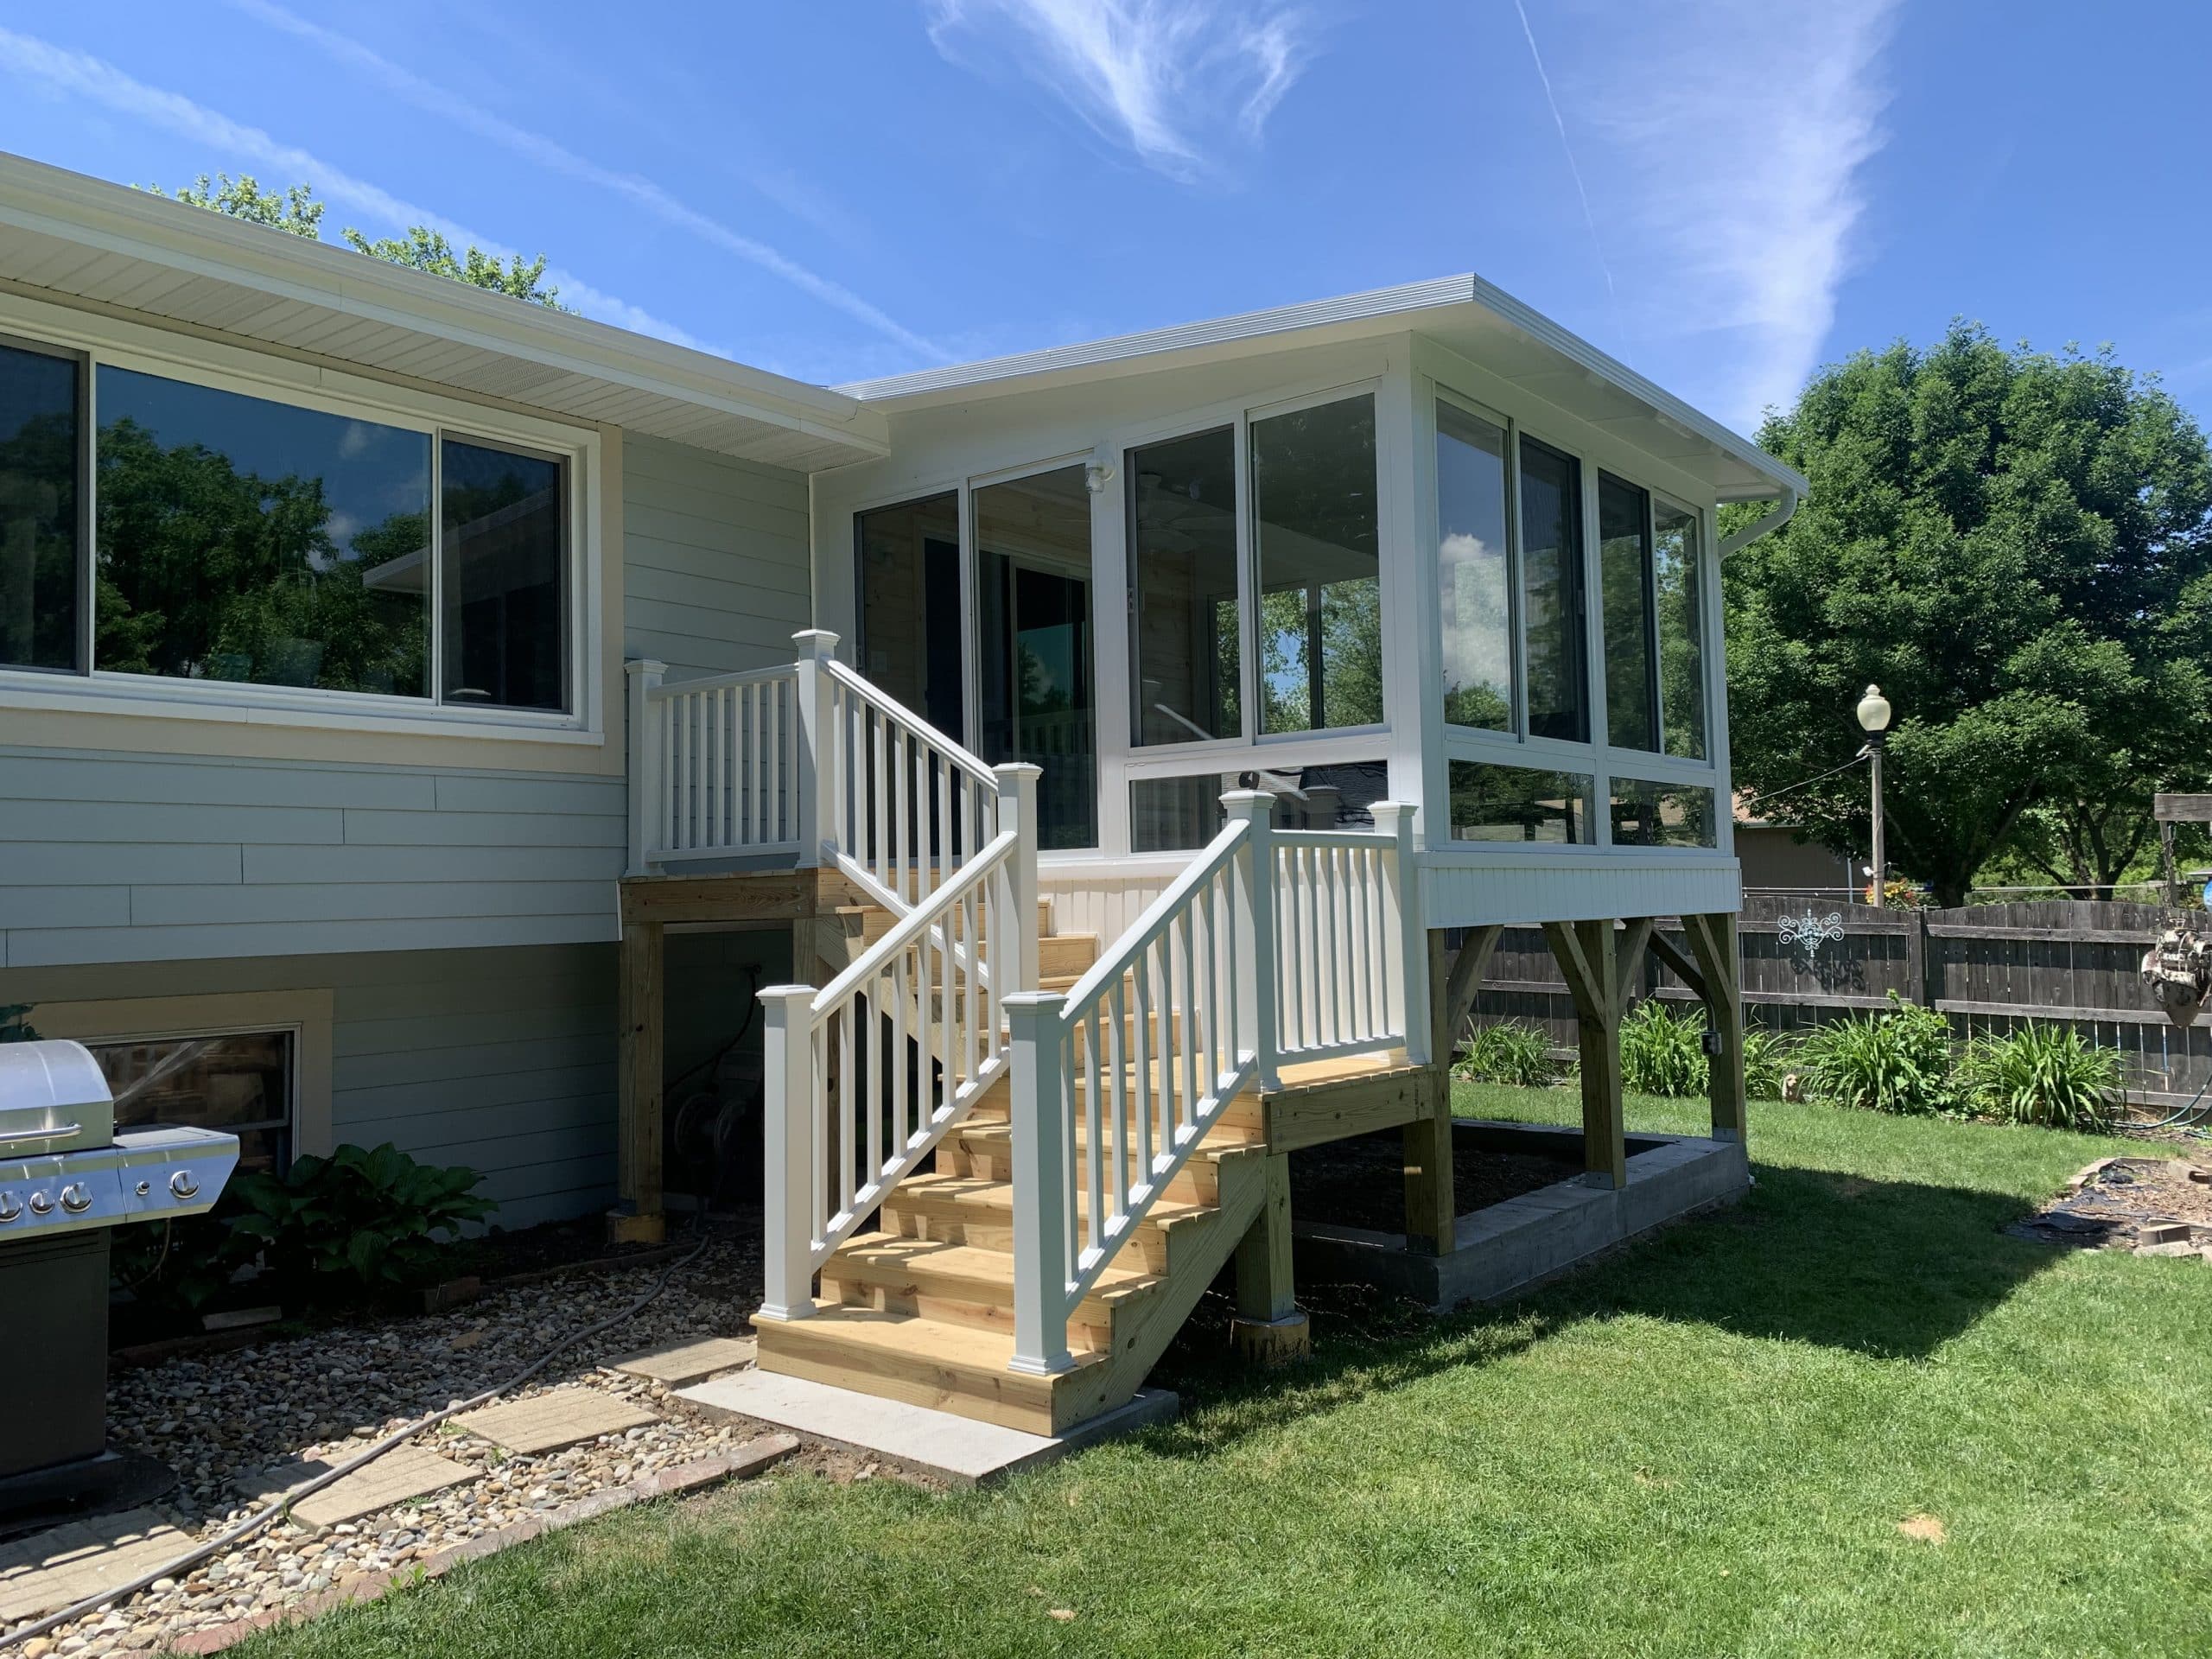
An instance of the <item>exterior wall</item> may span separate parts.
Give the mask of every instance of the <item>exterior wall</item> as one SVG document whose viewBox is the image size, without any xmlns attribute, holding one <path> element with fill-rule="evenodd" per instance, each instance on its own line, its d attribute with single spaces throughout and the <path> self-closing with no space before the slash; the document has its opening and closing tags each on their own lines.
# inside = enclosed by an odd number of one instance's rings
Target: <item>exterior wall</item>
<svg viewBox="0 0 2212 1659">
<path fill-rule="evenodd" d="M 484 1192 L 501 1205 L 493 1223 L 510 1229 L 602 1209 L 613 1200 L 615 1173 L 615 953 L 613 945 L 570 944 L 557 946 L 264 957 L 0 971 L 0 1003 L 31 1002 L 33 1025 L 67 1030 L 73 1004 L 183 996 L 242 1000 L 241 993 L 325 991 L 330 998 L 327 1101 L 301 1101 L 299 1149 L 322 1154 L 336 1144 L 391 1142 L 424 1161 L 465 1164 L 485 1173 Z"/>
<path fill-rule="evenodd" d="M 1851 861 L 1815 842 L 1798 842 L 1789 830 L 1772 825 L 1738 823 L 1735 832 L 1735 849 L 1742 865 L 1744 887 L 1753 889 L 1790 888 L 1847 892 L 1854 888 Z"/>
</svg>

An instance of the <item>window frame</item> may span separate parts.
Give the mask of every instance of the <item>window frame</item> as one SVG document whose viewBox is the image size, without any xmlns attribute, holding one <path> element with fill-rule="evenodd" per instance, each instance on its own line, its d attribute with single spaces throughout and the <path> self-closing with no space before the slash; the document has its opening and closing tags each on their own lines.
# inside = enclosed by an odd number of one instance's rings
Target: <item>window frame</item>
<svg viewBox="0 0 2212 1659">
<path fill-rule="evenodd" d="M 79 416 L 76 665 L 66 669 L 0 664 L 0 709 L 81 712 L 557 743 L 602 743 L 604 737 L 601 434 L 436 392 L 404 388 L 299 360 L 0 295 L 0 341 L 77 362 Z M 431 449 L 429 515 L 440 535 L 424 599 L 430 694 L 422 696 L 125 673 L 99 669 L 93 659 L 97 585 L 99 371 L 106 365 L 287 406 L 423 433 Z M 442 442 L 447 438 L 556 461 L 563 467 L 564 708 L 559 711 L 442 702 Z"/>
</svg>

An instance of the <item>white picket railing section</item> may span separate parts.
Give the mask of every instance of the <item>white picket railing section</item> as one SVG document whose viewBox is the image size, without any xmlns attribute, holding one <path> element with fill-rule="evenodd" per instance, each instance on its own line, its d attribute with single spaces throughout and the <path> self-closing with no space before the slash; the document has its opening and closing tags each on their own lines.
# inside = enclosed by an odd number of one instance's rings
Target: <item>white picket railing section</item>
<svg viewBox="0 0 2212 1659">
<path fill-rule="evenodd" d="M 1426 964 L 1408 959 L 1408 950 L 1426 948 L 1417 923 L 1408 925 L 1408 873 L 1413 869 L 1411 808 L 1387 802 L 1374 805 L 1375 832 L 1279 830 L 1274 832 L 1279 1052 L 1284 1060 L 1308 1060 L 1367 1052 L 1404 1040 L 1408 986 L 1422 981 Z"/>
<path fill-rule="evenodd" d="M 632 739 L 631 869 L 636 874 L 649 864 L 798 853 L 803 845 L 803 795 L 798 767 L 799 670 L 793 664 L 666 683 L 659 662 L 627 663 Z"/>
</svg>

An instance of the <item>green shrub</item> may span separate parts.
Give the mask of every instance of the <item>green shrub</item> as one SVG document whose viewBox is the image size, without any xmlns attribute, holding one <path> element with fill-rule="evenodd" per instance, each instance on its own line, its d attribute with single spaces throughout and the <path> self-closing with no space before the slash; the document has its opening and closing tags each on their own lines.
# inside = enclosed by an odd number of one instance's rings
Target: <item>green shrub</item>
<svg viewBox="0 0 2212 1659">
<path fill-rule="evenodd" d="M 1548 1086 L 1557 1080 L 1562 1069 L 1552 1058 L 1549 1035 L 1541 1028 L 1524 1021 L 1509 1020 L 1476 1027 L 1462 1047 L 1453 1070 L 1456 1076 L 1469 1081 L 1528 1086 Z"/>
<path fill-rule="evenodd" d="M 2116 1112 L 2120 1082 L 2117 1054 L 2085 1043 L 2074 1027 L 2032 1020 L 2004 1038 L 1977 1039 L 1967 1046 L 1960 1070 L 1963 1094 L 1969 1110 L 2012 1122 L 2089 1131 L 2108 1130 Z"/>
<path fill-rule="evenodd" d="M 1708 1087 L 1709 1065 L 1701 1046 L 1706 1020 L 1702 1009 L 1692 1007 L 1677 1014 L 1656 999 L 1645 999 L 1621 1023 L 1619 1039 L 1624 1084 L 1630 1091 L 1670 1097 L 1703 1094 Z"/>
<path fill-rule="evenodd" d="M 1747 1026 L 1742 1033 L 1746 1096 L 1753 1100 L 1782 1100 L 1784 1076 L 1796 1066 L 1800 1043 L 1796 1039 L 1776 1035 L 1760 1028 Z"/>
<path fill-rule="evenodd" d="M 1892 990 L 1887 1011 L 1825 1025 L 1804 1039 L 1802 1049 L 1806 1089 L 1811 1097 L 1842 1106 L 1898 1114 L 1934 1113 L 1951 1109 L 1956 1103 L 1949 1027 L 1942 1014 L 1904 1003 Z"/>
<path fill-rule="evenodd" d="M 464 1166 L 439 1167 L 420 1164 L 387 1142 L 369 1152 L 355 1146 L 342 1146 L 328 1159 L 301 1156 L 283 1179 L 257 1173 L 238 1178 L 226 1195 L 237 1210 L 231 1221 L 232 1248 L 247 1255 L 257 1254 L 281 1285 L 312 1294 L 318 1285 L 349 1280 L 362 1290 L 427 1283 L 462 1224 L 489 1214 L 495 1205 L 473 1194 L 482 1175 Z"/>
</svg>

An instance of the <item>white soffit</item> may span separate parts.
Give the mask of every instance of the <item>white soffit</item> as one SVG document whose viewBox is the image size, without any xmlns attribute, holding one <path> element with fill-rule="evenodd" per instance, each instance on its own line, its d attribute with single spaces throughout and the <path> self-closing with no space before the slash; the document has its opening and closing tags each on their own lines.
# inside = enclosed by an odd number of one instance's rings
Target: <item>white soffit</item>
<svg viewBox="0 0 2212 1659">
<path fill-rule="evenodd" d="M 1709 483 L 1723 499 L 1769 498 L 1808 487 L 1802 477 L 1738 435 L 1479 277 L 1463 274 L 1389 289 L 989 360 L 845 385 L 835 389 L 897 415 L 1076 384 L 1401 333 L 1414 333 L 1434 341 L 1530 393 Z"/>
<path fill-rule="evenodd" d="M 339 245 L 317 243 L 24 159 L 0 153 L 0 282 L 30 296 L 90 302 L 217 332 L 237 341 L 302 353 L 326 362 L 397 374 L 576 419 L 609 424 L 778 467 L 809 472 L 887 454 L 887 419 L 852 397 L 633 333 L 370 259 Z"/>
</svg>

